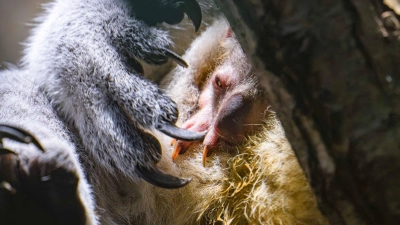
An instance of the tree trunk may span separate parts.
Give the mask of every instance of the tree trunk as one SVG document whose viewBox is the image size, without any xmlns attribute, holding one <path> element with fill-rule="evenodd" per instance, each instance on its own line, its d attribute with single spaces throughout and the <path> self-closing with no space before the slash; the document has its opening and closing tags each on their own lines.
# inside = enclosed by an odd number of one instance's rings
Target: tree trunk
<svg viewBox="0 0 400 225">
<path fill-rule="evenodd" d="M 236 0 L 230 1 L 216 0 L 218 4 L 230 22 L 232 28 L 266 88 L 272 108 L 281 120 L 289 140 L 318 198 L 320 208 L 331 224 L 400 224 L 400 44 L 400 24 L 396 12 L 400 14 L 400 0 L 310 0 Z"/>
</svg>

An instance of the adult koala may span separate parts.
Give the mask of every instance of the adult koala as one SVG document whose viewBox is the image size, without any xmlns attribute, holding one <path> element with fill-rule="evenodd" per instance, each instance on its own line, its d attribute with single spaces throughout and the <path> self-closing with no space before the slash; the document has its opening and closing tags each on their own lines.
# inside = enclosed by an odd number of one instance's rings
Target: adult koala
<svg viewBox="0 0 400 225">
<path fill-rule="evenodd" d="M 151 64 L 165 64 L 170 57 L 183 66 L 188 66 L 179 56 L 169 49 L 173 44 L 168 33 L 154 26 L 162 22 L 173 24 L 180 22 L 186 13 L 198 30 L 202 19 L 200 5 L 194 0 L 55 0 L 46 6 L 46 12 L 37 19 L 39 23 L 28 40 L 21 66 L 0 73 L 0 138 L 10 138 L 23 143 L 0 141 L 0 159 L 2 190 L 0 198 L 4 199 L 6 213 L 2 220 L 8 223 L 26 224 L 22 217 L 28 218 L 29 223 L 54 224 L 146 224 L 152 219 L 130 215 L 129 204 L 138 201 L 146 190 L 143 186 L 147 185 L 141 178 L 154 185 L 165 188 L 180 188 L 191 180 L 176 177 L 162 172 L 155 166 L 162 156 L 159 142 L 151 133 L 157 130 L 177 139 L 189 141 L 203 138 L 204 134 L 183 130 L 174 126 L 178 115 L 176 104 L 153 84 L 142 76 L 144 70 L 140 62 Z M 38 210 L 29 214 L 24 209 L 30 205 L 17 204 L 26 200 L 32 201 L 32 207 L 38 206 Z M 92 199 L 89 183 L 92 187 L 96 203 Z M 15 197 L 12 193 L 22 193 L 23 197 Z M 11 208 L 7 203 L 16 202 Z M 42 218 L 35 222 L 34 216 Z M 201 5 L 208 8 L 208 2 Z M 128 188 L 131 193 L 127 195 Z"/>
</svg>

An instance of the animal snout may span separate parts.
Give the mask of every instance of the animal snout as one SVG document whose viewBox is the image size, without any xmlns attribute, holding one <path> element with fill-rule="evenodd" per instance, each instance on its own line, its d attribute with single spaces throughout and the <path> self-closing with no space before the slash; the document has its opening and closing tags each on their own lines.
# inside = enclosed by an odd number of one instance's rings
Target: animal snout
<svg viewBox="0 0 400 225">
<path fill-rule="evenodd" d="M 223 138 L 228 140 L 239 141 L 243 139 L 245 135 L 244 122 L 250 111 L 252 107 L 252 101 L 246 98 L 240 94 L 234 94 L 223 103 L 217 116 L 215 128 L 216 132 Z"/>
</svg>

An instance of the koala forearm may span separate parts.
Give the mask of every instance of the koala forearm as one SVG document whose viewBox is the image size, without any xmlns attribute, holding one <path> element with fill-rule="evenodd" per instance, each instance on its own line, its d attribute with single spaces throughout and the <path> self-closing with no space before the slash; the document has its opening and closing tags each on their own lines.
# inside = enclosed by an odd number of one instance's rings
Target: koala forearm
<svg viewBox="0 0 400 225">
<path fill-rule="evenodd" d="M 160 144 L 152 131 L 158 130 L 167 135 L 186 140 L 197 140 L 203 138 L 204 134 L 186 131 L 173 126 L 177 117 L 176 104 L 159 90 L 157 86 L 142 77 L 143 71 L 138 61 L 152 64 L 164 64 L 170 57 L 185 65 L 184 61 L 169 50 L 172 42 L 167 32 L 152 26 L 154 22 L 147 14 L 140 14 L 138 10 L 144 7 L 151 10 L 155 7 L 161 14 L 156 15 L 156 22 L 178 23 L 185 13 L 189 13 L 197 30 L 202 18 L 196 0 L 160 0 L 152 1 L 153 5 L 141 0 L 56 0 L 47 6 L 46 13 L 39 20 L 40 24 L 35 28 L 28 42 L 22 64 L 22 70 L 43 97 L 54 114 L 52 121 L 57 121 L 65 126 L 59 130 L 69 131 L 62 137 L 58 137 L 58 132 L 49 132 L 50 136 L 72 145 L 68 152 L 78 151 L 80 159 L 95 192 L 99 208 L 105 208 L 102 212 L 102 221 L 109 224 L 122 223 L 118 212 L 107 211 L 115 206 L 126 206 L 125 199 L 145 191 L 139 188 L 145 183 L 140 178 L 154 185 L 165 188 L 178 188 L 187 184 L 190 180 L 177 178 L 161 172 L 157 167 L 161 154 Z M 40 119 L 37 124 L 24 127 L 36 135 L 35 127 L 44 127 L 50 122 Z M 141 217 L 131 212 L 126 212 L 127 218 Z M 46 137 L 38 135 L 38 140 L 46 142 Z M 35 118 L 27 116 L 27 123 Z M 126 196 L 120 189 L 127 191 Z M 6 113 L 5 118 L 12 114 Z"/>
<path fill-rule="evenodd" d="M 91 195 L 91 191 L 84 175 L 76 154 L 77 150 L 74 141 L 64 123 L 59 118 L 46 97 L 34 83 L 26 77 L 31 74 L 27 71 L 14 70 L 4 71 L 0 72 L 0 78 L 1 82 L 0 89 L 0 124 L 4 124 L 20 128 L 34 136 L 40 143 L 44 150 L 43 152 L 33 146 L 10 141 L 4 142 L 4 147 L 9 149 L 17 154 L 16 156 L 22 168 L 14 171 L 1 171 L 4 173 L 16 173 L 17 181 L 24 184 L 20 186 L 16 185 L 17 190 L 17 194 L 25 193 L 29 196 L 35 195 L 34 186 L 29 183 L 34 177 L 33 172 L 21 177 L 20 171 L 27 170 L 33 166 L 38 165 L 42 172 L 52 172 L 53 168 L 60 168 L 70 174 L 73 174 L 79 181 L 77 188 L 67 186 L 62 190 L 76 191 L 78 199 L 74 200 L 70 199 L 72 206 L 81 207 L 78 211 L 85 214 L 86 221 L 85 224 L 90 225 L 97 224 L 96 219 L 94 203 Z M 57 211 L 61 217 L 68 216 L 74 221 L 75 215 L 69 215 L 56 210 L 62 209 L 65 206 L 46 205 L 50 202 L 41 198 L 41 204 L 55 211 L 51 211 L 50 214 Z M 22 216 L 27 223 L 36 223 L 38 218 L 31 218 Z M 39 193 L 52 200 L 51 193 L 39 189 Z M 14 214 L 10 219 L 17 221 L 22 221 L 13 217 L 19 213 L 26 213 L 16 208 Z M 59 196 L 64 197 L 64 192 L 59 192 Z M 14 199 L 14 204 L 18 204 L 18 198 Z M 53 180 L 49 175 L 50 180 Z"/>
</svg>

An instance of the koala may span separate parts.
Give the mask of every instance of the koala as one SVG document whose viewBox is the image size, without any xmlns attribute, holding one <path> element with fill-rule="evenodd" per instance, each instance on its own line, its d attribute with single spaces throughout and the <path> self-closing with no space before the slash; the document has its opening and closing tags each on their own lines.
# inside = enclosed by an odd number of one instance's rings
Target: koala
<svg viewBox="0 0 400 225">
<path fill-rule="evenodd" d="M 27 43 L 21 67 L 0 72 L 0 169 L 0 210 L 5 208 L 13 214 L 0 213 L 3 222 L 14 224 L 269 224 L 326 224 L 319 211 L 313 194 L 278 121 L 266 102 L 249 63 L 225 20 L 220 18 L 206 30 L 198 21 L 209 17 L 198 13 L 200 7 L 205 12 L 215 9 L 211 2 L 190 0 L 183 1 L 95 0 L 56 0 L 48 5 Z M 189 16 L 195 29 L 205 30 L 190 46 L 182 58 L 173 52 L 183 52 L 190 41 L 173 46 L 173 40 L 180 40 L 180 30 L 189 30 L 188 26 L 176 24 L 182 20 L 184 13 Z M 172 59 L 180 65 L 163 80 L 160 88 L 145 78 L 162 79 L 170 67 L 167 59 Z M 171 29 L 170 33 L 156 24 L 166 22 L 161 26 Z M 181 128 L 173 126 L 177 120 Z M 9 203 L 15 205 L 10 210 Z"/>
<path fill-rule="evenodd" d="M 142 215 L 144 208 L 133 213 L 129 205 L 147 201 L 143 197 L 147 183 L 163 188 L 171 189 L 183 187 L 189 183 L 191 178 L 182 178 L 162 172 L 157 165 L 162 156 L 161 145 L 155 134 L 161 132 L 178 140 L 193 141 L 204 138 L 205 133 L 184 130 L 174 125 L 178 116 L 177 106 L 162 90 L 144 76 L 145 70 L 152 65 L 164 65 L 171 59 L 184 67 L 189 66 L 173 49 L 173 40 L 179 32 L 171 33 L 155 25 L 163 22 L 175 26 L 187 15 L 195 28 L 187 31 L 193 33 L 202 25 L 202 8 L 207 9 L 212 4 L 207 1 L 199 3 L 195 0 L 152 0 L 148 1 L 132 0 L 54 0 L 45 6 L 45 12 L 37 20 L 37 25 L 27 41 L 20 67 L 0 72 L 0 96 L 2 103 L 0 107 L 0 127 L 6 129 L 0 137 L 6 139 L 0 143 L 3 155 L 0 167 L 8 168 L 0 178 L 7 200 L 13 192 L 24 194 L 46 214 L 46 208 L 60 212 L 63 208 L 53 206 L 61 198 L 72 195 L 75 200 L 72 204 L 80 212 L 77 217 L 46 215 L 51 224 L 144 224 L 152 219 Z M 40 193 L 34 187 L 48 187 L 55 192 L 64 190 L 71 195 L 44 194 L 48 201 L 40 201 Z M 18 186 L 26 181 L 29 185 L 25 189 Z M 10 174 L 17 174 L 18 179 L 10 179 Z M 36 141 L 26 141 L 21 135 Z M 13 222 L 18 223 L 18 218 L 10 218 Z M 65 186 L 60 180 L 70 181 Z"/>
<path fill-rule="evenodd" d="M 197 74 L 193 83 L 200 90 L 197 103 L 198 111 L 189 119 L 183 123 L 182 127 L 189 130 L 200 132 L 206 132 L 205 140 L 202 140 L 204 148 L 203 153 L 203 166 L 206 162 L 206 157 L 210 155 L 212 151 L 222 144 L 225 148 L 230 145 L 236 146 L 242 142 L 250 135 L 260 130 L 269 107 L 264 91 L 260 86 L 250 64 L 243 53 L 230 28 L 225 28 L 225 36 L 220 37 L 220 33 L 216 33 L 215 37 L 219 37 L 219 43 L 215 49 L 215 60 L 210 63 L 202 63 L 211 67 L 209 72 L 204 74 Z M 178 154 L 183 154 L 195 142 L 190 142 L 179 140 L 175 142 L 174 139 L 175 149 L 172 158 L 175 159 Z"/>
<path fill-rule="evenodd" d="M 176 67 L 161 84 L 177 104 L 180 112 L 178 123 L 181 127 L 207 133 L 202 141 L 190 142 L 171 139 L 164 136 L 159 138 L 164 148 L 164 154 L 159 166 L 169 173 L 193 178 L 190 184 L 180 189 L 172 190 L 159 190 L 149 191 L 147 198 L 157 202 L 156 212 L 150 210 L 146 211 L 152 215 L 163 215 L 157 224 L 228 224 L 232 225 L 257 224 L 279 225 L 284 224 L 328 224 L 319 211 L 315 197 L 288 141 L 285 136 L 282 126 L 269 105 L 264 91 L 258 84 L 257 77 L 224 17 L 220 17 L 197 38 L 183 56 L 190 66 L 189 68 Z M 177 74 L 186 74 L 178 78 Z M 173 163 L 169 157 L 174 158 Z"/>
<path fill-rule="evenodd" d="M 36 27 L 27 43 L 27 47 L 22 62 L 22 68 L 31 72 L 35 83 L 45 92 L 52 104 L 70 125 L 77 129 L 82 142 L 89 151 L 90 156 L 112 173 L 122 172 L 127 177 L 137 177 L 139 172 L 142 178 L 159 185 L 161 181 L 169 180 L 172 184 L 164 184 L 165 187 L 177 187 L 186 184 L 188 180 L 176 179 L 163 179 L 164 174 L 150 166 L 158 161 L 160 150 L 158 142 L 150 135 L 151 129 L 160 130 L 167 134 L 186 139 L 201 139 L 201 134 L 185 132 L 174 127 L 177 115 L 176 105 L 153 84 L 140 75 L 143 71 L 139 59 L 151 64 L 163 64 L 170 58 L 180 58 L 167 48 L 172 44 L 166 32 L 146 24 L 148 13 L 138 15 L 142 20 L 135 17 L 135 12 L 149 12 L 151 9 L 165 11 L 171 10 L 171 16 L 181 17 L 187 8 L 195 7 L 190 16 L 198 28 L 201 18 L 200 6 L 194 1 L 176 2 L 152 1 L 147 2 L 115 0 L 78 1 L 56 1 L 47 6 L 47 13 L 41 17 L 41 23 Z M 151 24 L 166 20 L 167 15 L 160 14 Z M 154 175 L 156 171 L 160 177 L 159 181 Z M 130 169 L 132 164 L 137 166 L 135 170 Z M 116 153 L 107 149 L 119 149 Z M 48 43 L 45 47 L 42 43 Z"/>
</svg>

